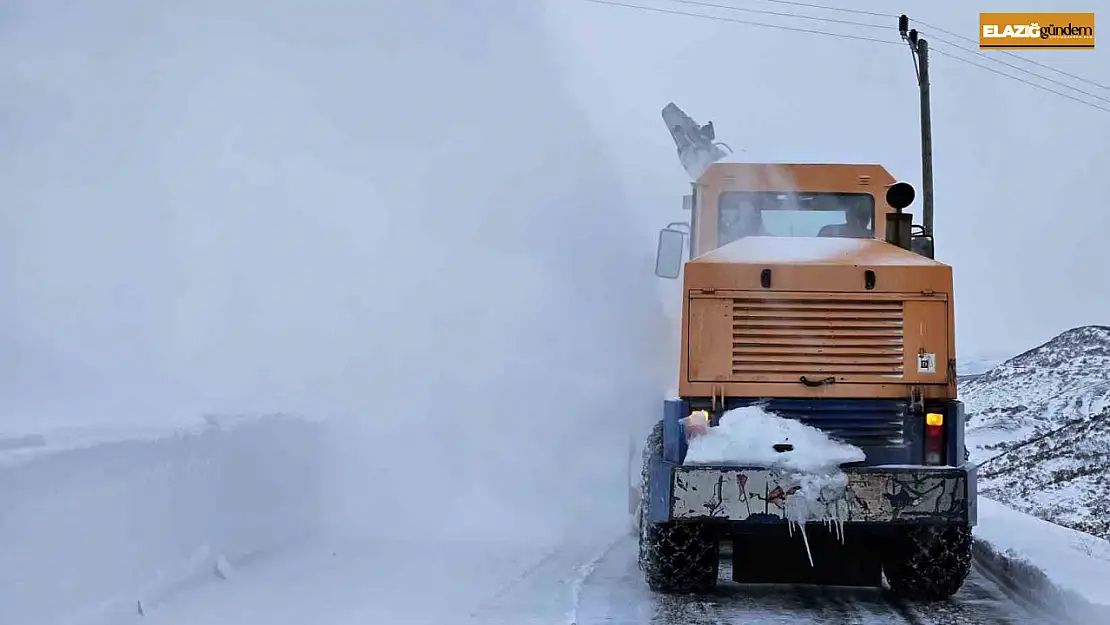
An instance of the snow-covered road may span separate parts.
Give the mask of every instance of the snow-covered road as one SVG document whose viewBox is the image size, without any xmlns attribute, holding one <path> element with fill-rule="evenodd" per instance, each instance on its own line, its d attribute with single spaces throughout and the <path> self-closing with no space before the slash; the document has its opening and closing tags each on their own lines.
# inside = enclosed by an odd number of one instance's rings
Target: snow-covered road
<svg viewBox="0 0 1110 625">
<path fill-rule="evenodd" d="M 1053 623 L 1035 604 L 1071 613 L 1080 624 L 1110 622 L 1106 600 L 1110 543 L 1030 517 L 982 498 L 976 535 L 982 560 L 953 601 L 932 604 L 904 604 L 878 590 L 797 586 L 742 586 L 724 581 L 710 597 L 674 597 L 649 593 L 636 563 L 636 542 L 623 510 L 605 507 L 573 509 L 562 522 L 540 527 L 527 505 L 502 510 L 492 525 L 456 507 L 450 513 L 383 515 L 381 507 L 339 505 L 348 501 L 321 491 L 323 443 L 316 423 L 278 416 L 209 421 L 171 436 L 139 436 L 113 442 L 83 440 L 83 446 L 56 433 L 43 436 L 39 447 L 0 454 L 0 491 L 8 508 L 0 518 L 4 538 L 1 622 L 53 625 L 349 625 L 373 623 L 396 625 L 640 624 L 831 623 L 942 625 Z M 720 573 L 726 581 L 730 573 L 726 560 Z"/>
<path fill-rule="evenodd" d="M 476 544 L 465 546 L 414 542 L 407 545 L 319 539 L 268 561 L 260 561 L 238 570 L 227 580 L 210 582 L 182 593 L 162 605 L 146 608 L 145 625 L 291 625 L 295 624 L 348 625 L 383 622 L 398 625 L 469 623 L 485 625 L 521 625 L 529 623 L 592 625 L 796 624 L 883 624 L 944 625 L 1052 623 L 1050 619 L 1014 602 L 992 578 L 977 568 L 953 601 L 914 606 L 891 599 L 879 590 L 793 586 L 749 587 L 724 582 L 711 597 L 658 596 L 648 591 L 635 564 L 636 538 L 624 534 L 611 541 L 581 540 L 547 550 L 522 545 Z"/>
<path fill-rule="evenodd" d="M 796 586 L 742 586 L 724 581 L 710 597 L 673 597 L 650 593 L 636 564 L 636 542 L 623 510 L 585 507 L 568 511 L 565 521 L 539 527 L 527 504 L 499 511 L 492 525 L 456 507 L 450 513 L 383 515 L 381 507 L 346 505 L 322 491 L 321 435 L 314 423 L 286 417 L 273 416 L 226 421 L 212 420 L 171 436 L 137 437 L 113 442 L 84 441 L 83 446 L 56 434 L 44 435 L 40 447 L 0 454 L 0 491 L 7 506 L 0 520 L 7 543 L 0 552 L 4 579 L 0 623 L 55 625 L 349 625 L 373 623 L 396 625 L 640 624 L 833 623 L 941 625 L 1054 623 L 1035 606 L 1044 604 L 1082 624 L 1109 622 L 1110 543 L 1030 517 L 984 498 L 980 502 L 976 568 L 954 600 L 928 605 L 902 603 L 877 590 Z M 726 560 L 720 575 L 730 577 Z"/>
<path fill-rule="evenodd" d="M 769 624 L 877 625 L 881 624 L 944 625 L 1047 623 L 1046 618 L 1015 605 L 1003 590 L 979 570 L 974 570 L 962 589 L 951 601 L 931 604 L 910 604 L 893 598 L 877 589 L 800 586 L 749 586 L 725 582 L 709 597 L 661 597 L 648 591 L 635 564 L 636 541 L 631 537 L 621 543 L 603 560 L 586 581 L 578 608 L 579 625 L 594 624 L 710 625 L 752 623 Z M 722 562 L 722 578 L 731 575 L 727 562 Z"/>
</svg>

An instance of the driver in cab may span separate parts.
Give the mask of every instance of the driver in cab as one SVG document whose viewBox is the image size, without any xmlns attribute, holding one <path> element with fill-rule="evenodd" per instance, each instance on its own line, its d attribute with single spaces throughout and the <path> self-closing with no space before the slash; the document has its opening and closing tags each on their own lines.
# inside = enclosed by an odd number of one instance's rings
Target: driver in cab
<svg viewBox="0 0 1110 625">
<path fill-rule="evenodd" d="M 753 206 L 742 205 L 738 206 L 722 207 L 721 214 L 720 228 L 725 241 L 732 241 L 745 236 L 768 236 L 769 234 L 764 226 L 759 209 Z"/>
<path fill-rule="evenodd" d="M 868 226 L 870 219 L 870 210 L 866 207 L 853 207 L 845 211 L 845 224 L 830 224 L 822 227 L 818 233 L 818 237 L 870 238 L 872 234 Z"/>
</svg>

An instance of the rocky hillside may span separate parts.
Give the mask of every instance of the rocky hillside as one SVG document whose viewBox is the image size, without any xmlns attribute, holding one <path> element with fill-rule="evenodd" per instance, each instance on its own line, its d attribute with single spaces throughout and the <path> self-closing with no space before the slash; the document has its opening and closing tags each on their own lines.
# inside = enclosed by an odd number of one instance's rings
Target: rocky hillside
<svg viewBox="0 0 1110 625">
<path fill-rule="evenodd" d="M 1086 326 L 1067 331 L 1046 343 L 1013 358 L 974 379 L 961 384 L 960 393 L 968 412 L 968 445 L 972 458 L 980 463 L 980 489 L 984 495 L 1053 522 L 1110 538 L 1110 326 Z"/>
<path fill-rule="evenodd" d="M 1097 414 L 1110 404 L 1110 326 L 1084 326 L 1063 333 L 1044 344 L 1008 360 L 980 376 L 961 385 L 960 392 L 968 413 L 969 445 L 973 458 L 984 459 L 1011 445 L 1056 428 L 1068 422 Z"/>
<path fill-rule="evenodd" d="M 1110 408 L 1093 417 L 1078 420 L 1013 451 L 984 464 L 980 469 L 980 491 L 983 495 L 1005 503 L 1014 508 L 1055 523 L 1105 538 L 1110 539 Z"/>
</svg>

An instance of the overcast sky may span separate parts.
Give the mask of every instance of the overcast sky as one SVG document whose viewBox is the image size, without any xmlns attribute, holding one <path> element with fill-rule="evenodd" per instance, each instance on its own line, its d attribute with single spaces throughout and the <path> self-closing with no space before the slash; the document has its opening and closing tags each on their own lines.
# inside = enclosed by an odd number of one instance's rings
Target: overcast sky
<svg viewBox="0 0 1110 625">
<path fill-rule="evenodd" d="M 612 156 L 639 208 L 661 226 L 681 216 L 680 200 L 687 183 L 658 111 L 672 100 L 700 123 L 713 120 L 718 138 L 738 151 L 737 159 L 756 161 L 875 162 L 921 189 L 918 92 L 910 52 L 904 47 L 602 5 L 580 0 L 548 0 L 548 23 L 563 63 L 565 80 L 610 145 Z M 1110 225 L 1110 176 L 1110 111 L 1101 111 L 935 53 L 931 64 L 936 256 L 954 267 L 958 354 L 963 358 L 1015 355 L 1075 325 L 1110 323 L 1110 276 L 1104 241 Z M 973 5 L 951 0 L 902 4 L 871 0 L 810 3 L 891 14 L 907 11 L 912 19 L 976 40 L 979 12 L 1078 10 L 1075 5 L 1049 0 L 984 0 Z M 657 0 L 627 0 L 630 4 L 897 41 L 897 20 L 750 0 L 714 0 L 711 4 L 885 25 L 883 29 L 715 9 Z M 1021 53 L 1027 58 L 1110 86 L 1110 45 L 1099 39 L 1095 51 L 1038 51 Z M 966 53 L 934 38 L 933 47 L 1032 81 L 1029 75 L 976 55 L 978 45 L 938 31 L 937 35 L 972 51 Z M 1066 82 L 1070 79 L 995 51 L 987 55 Z M 1107 99 L 1096 103 L 1110 109 L 1110 90 L 1072 81 L 1074 85 Z M 1057 84 L 1042 85 L 1080 97 Z"/>
<path fill-rule="evenodd" d="M 364 407 L 385 393 L 480 394 L 498 396 L 541 379 L 545 389 L 568 388 L 584 403 L 606 408 L 640 388 L 660 393 L 674 381 L 674 357 L 656 337 L 674 330 L 661 313 L 677 307 L 673 286 L 651 276 L 657 229 L 677 218 L 688 186 L 658 112 L 672 99 L 749 160 L 879 162 L 914 185 L 920 182 L 917 93 L 909 51 L 900 47 L 565 0 L 471 3 L 437 0 L 403 3 L 214 1 L 177 3 L 20 0 L 0 4 L 0 251 L 4 353 L 0 360 L 9 416 L 75 400 L 157 406 L 170 397 L 193 398 L 199 407 Z M 938 55 L 933 66 L 937 257 L 955 267 L 958 346 L 960 356 L 1013 355 L 1075 325 L 1110 322 L 1110 281 L 1105 272 L 1110 115 Z M 912 17 L 974 39 L 979 10 L 1046 10 L 1047 3 L 1015 0 L 967 5 L 937 1 Z M 654 2 L 654 6 L 897 40 L 895 20 L 810 10 L 811 15 L 886 24 L 886 31 Z M 1030 52 L 1027 56 L 1110 85 L 1110 57 L 1102 45 L 1097 51 Z M 894 13 L 891 3 L 841 0 L 838 6 Z M 796 6 L 746 0 L 736 6 L 784 12 L 802 11 Z"/>
</svg>

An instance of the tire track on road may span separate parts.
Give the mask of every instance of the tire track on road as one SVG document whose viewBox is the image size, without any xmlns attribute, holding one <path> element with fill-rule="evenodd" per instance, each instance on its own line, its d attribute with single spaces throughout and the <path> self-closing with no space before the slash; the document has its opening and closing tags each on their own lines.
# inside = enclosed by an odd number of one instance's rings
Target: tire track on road
<svg viewBox="0 0 1110 625">
<path fill-rule="evenodd" d="M 569 543 L 557 547 L 526 568 L 469 612 L 470 620 L 477 623 L 515 625 L 527 622 L 546 623 L 574 623 L 577 619 L 577 608 L 582 590 L 600 563 L 608 556 L 612 548 L 629 537 L 622 535 L 615 539 Z"/>
<path fill-rule="evenodd" d="M 574 583 L 572 589 L 572 604 L 567 616 L 567 625 L 578 625 L 578 609 L 581 599 L 581 593 L 584 586 L 590 578 L 595 572 L 600 562 L 610 555 L 613 550 L 620 545 L 623 540 L 627 540 L 627 537 L 622 536 L 615 539 L 611 542 L 589 562 L 580 569 L 582 574 Z"/>
<path fill-rule="evenodd" d="M 511 580 L 503 585 L 488 598 L 482 602 L 470 612 L 469 616 L 474 619 L 483 611 L 492 606 L 531 575 L 557 556 L 560 550 L 559 548 L 554 548 L 548 552 L 542 557 L 518 574 Z"/>
<path fill-rule="evenodd" d="M 959 593 L 952 600 L 927 603 L 905 601 L 894 596 L 886 589 L 792 585 L 741 585 L 728 580 L 730 568 L 728 561 L 722 562 L 721 583 L 715 592 L 705 595 L 665 595 L 653 593 L 648 589 L 636 564 L 636 538 L 622 537 L 595 563 L 589 574 L 583 577 L 574 625 L 798 625 L 805 623 L 816 625 L 1006 625 L 1045 624 L 1044 616 L 1029 613 L 1023 606 L 1016 604 L 976 567 Z"/>
</svg>

